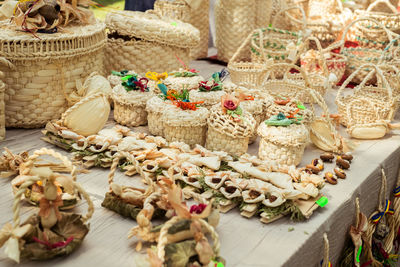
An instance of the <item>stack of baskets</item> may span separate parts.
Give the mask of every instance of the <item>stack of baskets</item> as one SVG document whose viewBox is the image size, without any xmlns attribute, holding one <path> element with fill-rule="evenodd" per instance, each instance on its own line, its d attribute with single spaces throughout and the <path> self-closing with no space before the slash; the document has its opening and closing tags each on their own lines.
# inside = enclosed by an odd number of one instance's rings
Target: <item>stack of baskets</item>
<svg viewBox="0 0 400 267">
<path fill-rule="evenodd" d="M 178 69 L 182 66 L 177 57 L 186 64 L 190 61 L 190 50 L 198 45 L 200 40 L 200 34 L 198 30 L 191 25 L 186 23 L 165 17 L 161 18 L 158 15 L 151 12 L 115 11 L 107 14 L 106 23 L 109 32 L 106 50 L 106 69 L 109 74 L 114 70 L 124 70 L 126 69 L 135 70 L 138 74 L 143 75 L 149 70 L 157 72 L 172 71 Z"/>
<path fill-rule="evenodd" d="M 44 126 L 48 121 L 59 118 L 68 107 L 66 98 L 75 88 L 75 80 L 84 80 L 91 72 L 103 73 L 103 50 L 106 39 L 104 23 L 81 26 L 76 25 L 66 27 L 65 31 L 49 34 L 37 33 L 38 38 L 27 32 L 18 31 L 7 21 L 1 21 L 0 26 L 0 57 L 4 57 L 10 62 L 9 66 L 0 65 L 0 69 L 5 75 L 5 114 L 7 127 L 15 127 L 32 128 Z"/>
</svg>

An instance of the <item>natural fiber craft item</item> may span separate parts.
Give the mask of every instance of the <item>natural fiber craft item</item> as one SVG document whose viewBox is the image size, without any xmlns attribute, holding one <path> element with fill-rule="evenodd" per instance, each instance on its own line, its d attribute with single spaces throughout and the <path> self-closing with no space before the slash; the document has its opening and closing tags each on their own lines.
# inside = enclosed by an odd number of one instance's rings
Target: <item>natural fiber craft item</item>
<svg viewBox="0 0 400 267">
<path fill-rule="evenodd" d="M 1 70 L 0 73 L 0 141 L 5 139 L 6 130 L 5 129 L 5 105 L 4 100 L 5 84 L 3 81 L 3 80 L 5 77 L 4 73 Z M 0 60 L 0 65 L 1 63 L 1 58 Z"/>
<path fill-rule="evenodd" d="M 249 113 L 242 110 L 237 99 L 226 95 L 221 101 L 223 106 L 216 105 L 210 110 L 210 114 L 207 120 L 208 126 L 206 144 L 206 148 L 213 151 L 224 151 L 232 155 L 239 156 L 247 152 L 249 139 L 254 133 L 256 121 Z"/>
<path fill-rule="evenodd" d="M 96 134 L 103 128 L 108 119 L 110 111 L 110 104 L 108 100 L 109 95 L 106 95 L 102 92 L 98 92 L 100 93 L 93 94 L 83 98 L 63 113 L 60 120 L 60 124 L 80 135 L 87 136 L 91 135 Z"/>
<path fill-rule="evenodd" d="M 304 124 L 297 124 L 293 123 L 286 126 L 281 126 L 267 125 L 267 123 L 273 119 L 280 121 L 280 116 L 284 116 L 282 120 L 288 120 L 282 112 L 280 114 L 272 116 L 269 120 L 262 122 L 258 128 L 257 132 L 261 139 L 260 143 L 258 156 L 263 160 L 270 160 L 282 165 L 293 165 L 297 166 L 301 161 L 306 146 L 309 140 L 309 131 Z"/>
<path fill-rule="evenodd" d="M 304 69 L 301 68 L 293 64 L 283 63 L 277 63 L 270 66 L 265 74 L 263 83 L 261 84 L 260 89 L 275 97 L 277 96 L 297 99 L 298 100 L 304 103 L 312 103 L 314 101 L 308 92 L 310 87 L 322 95 L 324 95 L 329 85 L 327 78 L 324 77 L 318 74 L 306 75 Z"/>
<path fill-rule="evenodd" d="M 59 119 L 61 115 L 68 107 L 66 97 L 74 90 L 76 80 L 82 80 L 96 70 L 99 74 L 103 74 L 103 54 L 102 50 L 105 44 L 105 25 L 99 22 L 95 24 L 82 26 L 76 25 L 65 27 L 65 31 L 49 34 L 35 33 L 36 37 L 29 33 L 16 30 L 8 21 L 1 21 L 0 26 L 0 57 L 4 57 L 11 63 L 6 66 L 0 64 L 0 70 L 6 75 L 4 81 L 6 85 L 5 91 L 6 127 L 13 127 L 30 128 L 43 127 L 49 120 Z"/>
<path fill-rule="evenodd" d="M 170 104 L 170 100 L 164 100 L 162 95 L 152 96 L 146 103 L 146 105 L 147 119 L 149 132 L 153 135 L 158 136 L 164 136 L 164 123 L 162 119 L 161 119 L 164 111 Z"/>
<path fill-rule="evenodd" d="M 354 15 L 355 18 L 371 18 L 378 21 L 390 31 L 399 34 L 400 32 L 400 15 L 395 6 L 392 5 L 389 0 L 377 0 L 372 2 L 366 10 L 355 10 Z M 378 26 L 373 23 L 364 22 L 354 25 L 355 37 L 354 35 L 355 40 L 363 45 L 361 46 L 378 47 L 384 47 L 389 43 L 389 39 L 384 30 Z M 387 7 L 387 10 L 383 10 L 382 6 Z M 377 11 L 372 11 L 375 9 Z"/>
<path fill-rule="evenodd" d="M 180 107 L 175 106 L 171 104 L 167 107 L 165 107 L 161 120 L 163 121 L 164 127 L 164 135 L 165 139 L 169 142 L 174 142 L 176 141 L 185 143 L 192 146 L 198 144 L 203 146 L 205 144 L 207 128 L 207 118 L 209 115 L 209 111 L 203 107 L 199 107 L 194 110 L 188 109 L 185 110 Z"/>
<path fill-rule="evenodd" d="M 94 206 L 88 194 L 79 184 L 72 180 L 68 185 L 71 188 L 78 191 L 88 203 L 88 210 L 87 214 L 83 216 L 78 214 L 60 212 L 59 207 L 64 203 L 57 191 L 57 181 L 63 176 L 54 172 L 48 167 L 33 168 L 33 163 L 40 155 L 49 155 L 61 161 L 63 165 L 71 170 L 71 175 L 75 175 L 76 168 L 67 158 L 52 150 L 43 148 L 35 151 L 26 163 L 26 167 L 21 175 L 30 176 L 19 188 L 14 197 L 13 212 L 13 223 L 7 223 L 1 230 L 0 239 L 1 241 L 0 246 L 6 245 L 5 252 L 10 259 L 19 262 L 20 258 L 31 260 L 44 260 L 60 256 L 64 256 L 71 253 L 79 247 L 89 230 L 87 222 L 92 216 L 94 210 Z M 20 219 L 20 204 L 21 198 L 26 192 L 27 188 L 39 182 L 44 185 L 43 196 L 40 201 L 39 212 L 28 218 L 25 222 L 21 224 Z"/>
<path fill-rule="evenodd" d="M 109 76 L 107 78 L 110 83 L 111 87 L 113 88 L 118 85 L 122 83 L 122 82 L 121 78 L 127 75 L 132 75 L 136 74 L 136 72 L 132 70 L 125 70 L 117 71 L 113 70 Z"/>
<path fill-rule="evenodd" d="M 204 80 L 204 78 L 198 74 L 199 73 L 195 70 L 186 70 L 181 68 L 177 71 L 173 71 L 169 73 L 167 78 L 164 80 L 164 84 L 166 85 L 168 89 L 174 90 L 178 92 L 182 92 L 185 89 L 191 91 L 189 90 L 194 90 L 198 89 L 199 85 L 200 82 Z"/>
<path fill-rule="evenodd" d="M 131 85 L 124 83 L 117 86 L 113 88 L 112 97 L 114 104 L 114 120 L 118 122 L 119 124 L 132 127 L 139 126 L 147 124 L 147 118 L 146 103 L 153 95 L 149 90 L 147 86 L 148 80 L 147 78 L 140 78 L 136 75 L 133 75 L 128 81 L 136 78 L 136 84 L 133 80 Z M 132 75 L 126 76 L 128 77 Z"/>
<path fill-rule="evenodd" d="M 255 0 L 244 1 L 240 0 L 217 0 L 215 3 L 214 13 L 215 11 L 216 35 L 215 43 L 218 51 L 218 59 L 228 63 L 240 45 L 245 39 L 248 34 L 255 28 L 256 17 L 248 14 L 255 14 L 257 9 Z"/>
<path fill-rule="evenodd" d="M 143 75 L 149 70 L 157 72 L 172 71 L 178 69 L 181 64 L 177 59 L 177 57 L 187 64 L 190 59 L 190 49 L 198 45 L 200 38 L 199 31 L 191 25 L 183 22 L 165 17 L 161 17 L 153 12 L 115 11 L 107 14 L 106 20 L 106 24 L 109 31 L 106 49 L 106 69 L 109 74 L 113 70 L 135 70 L 138 74 Z"/>
<path fill-rule="evenodd" d="M 307 14 L 309 19 L 319 19 L 324 17 L 325 15 L 330 14 L 335 14 L 337 13 L 337 9 L 343 9 L 341 0 L 310 0 L 308 4 L 308 10 Z"/>
<path fill-rule="evenodd" d="M 251 56 L 252 62 L 262 63 L 268 61 L 271 57 L 276 62 L 282 62 L 293 63 L 296 59 L 298 46 L 301 44 L 303 32 L 306 30 L 306 17 L 304 11 L 300 8 L 296 6 L 292 6 L 284 9 L 277 13 L 273 20 L 271 25 L 265 28 L 258 29 L 254 34 L 251 43 Z M 277 19 L 284 14 L 291 10 L 297 10 L 297 9 L 301 11 L 302 19 L 299 23 L 302 25 L 300 32 L 293 32 L 288 29 L 275 28 Z"/>
<path fill-rule="evenodd" d="M 349 76 L 357 70 L 361 65 L 366 64 L 386 64 L 392 60 L 392 56 L 388 52 L 384 50 L 380 50 L 376 48 L 354 47 L 344 47 L 345 42 L 346 38 L 350 38 L 352 40 L 351 34 L 354 34 L 350 30 L 354 25 L 363 21 L 372 22 L 372 24 L 377 26 L 380 29 L 384 29 L 382 34 L 386 34 L 387 38 L 391 41 L 393 40 L 393 33 L 391 33 L 378 21 L 374 19 L 370 18 L 361 18 L 355 20 L 346 26 L 343 32 L 341 42 L 341 46 L 340 50 L 343 55 L 347 57 L 348 60 L 346 70 L 346 76 Z M 358 75 L 355 76 L 353 82 L 360 83 L 368 73 L 370 71 L 366 69 L 358 71 Z M 373 83 L 376 81 L 370 81 Z"/>
<path fill-rule="evenodd" d="M 393 96 L 392 89 L 385 77 L 382 71 L 378 66 L 371 64 L 364 64 L 359 67 L 352 75 L 350 75 L 342 85 L 339 90 L 336 97 L 336 102 L 340 116 L 340 123 L 347 127 L 352 127 L 349 124 L 349 117 L 351 116 L 353 121 L 357 122 L 370 123 L 375 123 L 381 121 L 391 121 L 394 117 L 397 106 L 397 101 Z M 349 92 L 345 93 L 346 86 L 357 77 L 366 70 L 370 72 L 362 78 L 363 79 L 361 83 Z M 365 99 L 368 101 L 360 102 L 354 102 L 358 104 L 351 108 L 351 114 L 348 114 L 348 106 L 356 99 Z M 367 85 L 367 83 L 376 78 L 378 82 L 377 86 Z M 363 103 L 366 105 L 361 105 Z"/>
<path fill-rule="evenodd" d="M 199 102 L 199 101 L 203 102 L 203 106 L 209 109 L 214 105 L 220 103 L 221 97 L 225 95 L 225 91 L 223 91 L 224 87 L 223 81 L 225 80 L 227 72 L 223 69 L 222 71 L 213 73 L 211 78 L 207 81 L 204 80 L 199 82 L 197 88 L 199 90 L 194 90 L 190 91 L 189 95 L 189 99 L 195 102 Z"/>
</svg>

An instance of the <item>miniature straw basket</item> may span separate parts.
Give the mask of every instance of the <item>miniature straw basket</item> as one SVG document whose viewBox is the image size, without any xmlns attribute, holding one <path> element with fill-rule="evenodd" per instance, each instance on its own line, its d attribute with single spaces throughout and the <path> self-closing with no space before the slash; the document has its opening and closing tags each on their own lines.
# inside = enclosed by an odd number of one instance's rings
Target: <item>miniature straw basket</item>
<svg viewBox="0 0 400 267">
<path fill-rule="evenodd" d="M 255 100 L 241 101 L 240 105 L 244 111 L 245 112 L 247 112 L 252 115 L 255 120 L 256 123 L 255 126 L 256 129 L 264 118 L 264 110 L 263 101 L 257 98 L 253 99 Z M 249 139 L 249 144 L 250 144 L 254 143 L 257 138 L 257 134 L 255 130 L 253 134 Z"/>
<path fill-rule="evenodd" d="M 206 138 L 207 126 L 207 118 L 209 114 L 208 110 L 206 108 L 200 107 L 195 110 L 183 110 L 171 104 L 167 107 L 165 107 L 164 112 L 162 118 L 161 118 L 164 124 L 164 137 L 168 142 L 172 142 L 176 141 L 183 142 L 189 145 L 194 145 L 198 144 L 203 146 L 205 142 Z"/>
<path fill-rule="evenodd" d="M 226 92 L 221 90 L 218 91 L 202 92 L 198 90 L 193 90 L 189 92 L 189 99 L 194 102 L 204 101 L 203 102 L 202 106 L 208 109 L 210 109 L 216 104 L 220 103 L 221 99 L 222 96 L 226 94 Z"/>
<path fill-rule="evenodd" d="M 169 101 L 165 101 L 159 96 L 153 96 L 153 97 L 149 99 L 146 103 L 147 119 L 149 132 L 153 135 L 158 136 L 165 136 L 163 135 L 164 129 L 164 124 L 162 119 L 161 119 L 164 109 L 169 106 Z"/>
<path fill-rule="evenodd" d="M 309 132 L 306 126 L 302 124 L 292 124 L 286 127 L 280 126 L 269 126 L 262 122 L 256 131 L 261 138 L 258 156 L 263 160 L 270 160 L 282 165 L 293 165 L 297 166 L 301 161 L 306 146 L 309 139 Z"/>
<path fill-rule="evenodd" d="M 5 77 L 4 73 L 0 71 L 0 141 L 5 139 L 5 108 L 4 99 L 5 85 L 3 81 L 2 81 Z M 0 63 L 1 65 L 1 61 Z"/>
<path fill-rule="evenodd" d="M 317 91 L 322 95 L 324 95 L 328 85 L 323 82 L 327 79 L 318 74 L 306 75 L 303 69 L 293 64 L 283 63 L 278 63 L 269 67 L 269 68 L 264 78 L 264 81 L 260 87 L 260 89 L 268 93 L 273 96 L 279 96 L 298 99 L 300 101 L 304 103 L 309 103 L 314 102 L 314 100 L 307 91 L 311 88 Z M 293 69 L 300 73 L 292 73 Z M 310 77 L 314 84 L 313 86 L 310 81 Z"/>
<path fill-rule="evenodd" d="M 177 57 L 187 64 L 190 59 L 190 49 L 196 46 L 200 40 L 200 35 L 198 30 L 191 25 L 183 22 L 164 17 L 160 18 L 157 14 L 149 12 L 119 11 L 107 13 L 106 22 L 109 31 L 106 49 L 106 69 L 109 74 L 113 70 L 135 70 L 138 74 L 144 75 L 148 70 L 158 72 L 171 71 L 179 68 L 181 64 L 177 59 Z"/>
<path fill-rule="evenodd" d="M 178 92 L 182 92 L 184 89 L 189 90 L 189 91 L 198 89 L 199 85 L 200 82 L 204 80 L 204 78 L 203 77 L 199 75 L 190 77 L 174 77 L 174 75 L 170 73 L 168 77 L 165 79 L 164 84 L 168 87 L 166 88 L 174 90 Z"/>
<path fill-rule="evenodd" d="M 103 49 L 106 40 L 104 24 L 99 22 L 93 25 L 77 26 L 68 26 L 65 31 L 51 34 L 36 33 L 39 39 L 30 33 L 19 31 L 6 21 L 1 21 L 0 26 L 0 57 L 4 57 L 11 63 L 7 66 L 0 65 L 0 70 L 6 74 L 4 81 L 6 85 L 5 91 L 6 127 L 34 128 L 44 126 L 48 121 L 59 118 L 68 107 L 66 97 L 76 88 L 75 80 L 83 80 L 93 72 L 103 73 Z"/>
<path fill-rule="evenodd" d="M 112 94 L 112 98 L 114 102 L 114 118 L 119 124 L 128 126 L 132 127 L 139 126 L 147 124 L 146 102 L 154 95 L 150 92 L 141 92 L 140 90 L 132 91 L 127 92 L 122 84 L 116 86 L 113 90 Z"/>
<path fill-rule="evenodd" d="M 362 121 L 367 124 L 366 118 L 369 118 L 369 123 L 374 123 L 375 121 L 384 120 L 391 121 L 393 118 L 397 107 L 396 100 L 393 96 L 391 87 L 387 81 L 382 71 L 378 66 L 371 64 L 364 64 L 357 69 L 352 75 L 350 75 L 342 85 L 339 90 L 336 97 L 336 103 L 338 107 L 338 112 L 341 116 L 341 123 L 345 126 L 351 127 L 348 123 L 348 119 L 351 115 L 354 121 Z M 370 71 L 364 78 L 360 84 L 353 89 L 351 94 L 345 94 L 344 90 L 349 83 L 362 72 L 366 69 Z M 356 99 L 364 99 L 364 98 L 370 101 L 356 102 L 360 105 L 356 106 L 351 109 L 352 114 L 348 114 L 348 108 L 351 102 Z M 366 85 L 375 75 L 378 81 L 377 86 Z M 372 107 L 371 104 L 380 107 L 377 109 Z M 367 103 L 367 105 L 361 105 L 362 103 Z"/>
<path fill-rule="evenodd" d="M 234 122 L 230 116 L 224 113 L 219 105 L 215 105 L 210 111 L 210 115 L 208 118 L 208 127 L 206 143 L 206 148 L 215 151 L 224 151 L 232 155 L 239 156 L 247 152 L 249 140 L 255 129 L 256 120 L 248 113 L 244 114 L 241 122 Z"/>
<path fill-rule="evenodd" d="M 347 57 L 348 61 L 346 71 L 346 75 L 349 76 L 363 64 L 385 64 L 389 63 L 392 59 L 392 57 L 388 51 L 371 48 L 358 47 L 346 48 L 344 47 L 345 41 L 346 36 L 350 37 L 348 35 L 349 31 L 353 25 L 357 24 L 363 21 L 370 21 L 380 29 L 383 29 L 383 33 L 385 33 L 390 42 L 393 40 L 393 33 L 390 33 L 381 23 L 374 19 L 370 18 L 361 18 L 356 20 L 355 20 L 346 27 L 343 33 L 341 43 L 341 48 L 340 50 L 343 55 Z M 353 82 L 360 83 L 369 72 L 369 69 L 357 71 L 358 75 L 354 76 Z"/>
</svg>

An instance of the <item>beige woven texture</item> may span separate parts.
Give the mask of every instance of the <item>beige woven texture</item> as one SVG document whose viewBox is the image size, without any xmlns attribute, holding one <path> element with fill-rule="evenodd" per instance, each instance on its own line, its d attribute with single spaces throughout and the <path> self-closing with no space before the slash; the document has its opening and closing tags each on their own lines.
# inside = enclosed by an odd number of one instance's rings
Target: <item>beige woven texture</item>
<svg viewBox="0 0 400 267">
<path fill-rule="evenodd" d="M 215 43 L 218 50 L 218 59 L 228 63 L 240 45 L 245 39 L 248 34 L 255 28 L 255 19 L 256 7 L 255 0 L 244 1 L 242 0 L 217 0 L 215 6 L 216 39 Z"/>
<path fill-rule="evenodd" d="M 298 165 L 301 161 L 304 151 L 309 139 L 309 132 L 306 126 L 302 124 L 297 125 L 293 124 L 286 127 L 268 126 L 264 123 L 261 123 L 257 130 L 258 134 L 261 138 L 258 155 L 261 159 L 274 161 L 282 165 Z"/>
<path fill-rule="evenodd" d="M 270 118 L 272 115 L 276 115 L 280 113 L 280 112 L 284 114 L 290 114 L 296 112 L 298 108 L 297 106 L 298 100 L 294 98 L 292 98 L 290 102 L 285 105 L 281 105 L 274 103 L 266 107 L 266 108 L 264 112 L 266 119 Z M 299 110 L 297 114 L 299 115 L 303 118 L 302 122 L 307 125 L 311 124 L 311 123 L 314 119 L 314 113 L 309 109 L 304 109 L 306 110 Z"/>
<path fill-rule="evenodd" d="M 211 107 L 221 102 L 221 97 L 225 95 L 227 93 L 226 92 L 221 90 L 221 91 L 202 92 L 197 90 L 193 90 L 189 92 L 189 98 L 191 102 L 196 102 L 203 101 L 205 102 L 201 105 L 207 109 L 211 109 Z"/>
<path fill-rule="evenodd" d="M 2 81 L 5 77 L 4 73 L 0 71 L 0 141 L 5 139 L 5 108 L 4 97 L 5 87 L 5 83 Z"/>
<path fill-rule="evenodd" d="M 259 125 L 264 118 L 264 104 L 262 100 L 256 99 L 254 100 L 244 101 L 240 103 L 241 107 L 245 113 L 246 112 L 247 112 L 252 115 L 255 120 L 256 124 L 255 125 L 255 129 L 257 129 Z M 252 144 L 256 140 L 258 135 L 257 134 L 255 130 L 253 134 L 249 139 L 249 144 Z"/>
<path fill-rule="evenodd" d="M 216 104 L 210 111 L 210 115 L 207 120 L 208 126 L 206 145 L 206 149 L 217 151 L 225 151 L 230 154 L 237 156 L 239 156 L 247 152 L 249 140 L 253 133 L 254 133 L 256 121 L 250 114 L 243 112 L 241 122 L 234 122 L 230 115 L 224 114 L 220 106 Z"/>
<path fill-rule="evenodd" d="M 0 71 L 4 72 L 6 78 L 4 80 L 6 86 L 5 90 L 6 122 L 7 127 L 35 128 L 44 126 L 48 121 L 59 118 L 67 108 L 66 96 L 74 90 L 76 80 L 84 80 L 93 70 L 103 74 L 103 49 L 105 42 L 104 24 L 100 23 L 94 25 L 66 27 L 65 32 L 50 34 L 43 34 L 37 33 L 39 40 L 31 34 L 18 31 L 4 21 L 0 23 L 0 56 L 10 61 L 7 66 L 0 64 Z"/>
<path fill-rule="evenodd" d="M 171 104 L 171 105 L 165 108 L 162 118 L 161 118 L 164 123 L 164 135 L 165 139 L 169 142 L 177 141 L 184 142 L 190 145 L 201 144 L 199 145 L 204 145 L 205 143 L 207 128 L 207 118 L 209 113 L 206 108 L 200 107 L 195 110 L 183 110 L 180 108 L 176 107 Z"/>
<path fill-rule="evenodd" d="M 194 90 L 198 89 L 199 85 L 199 82 L 203 81 L 205 79 L 201 76 L 185 77 L 174 77 L 173 75 L 169 75 L 164 81 L 164 84 L 170 89 L 177 90 L 175 91 L 180 92 L 184 89 L 190 90 Z"/>
<path fill-rule="evenodd" d="M 165 107 L 168 107 L 170 101 L 166 101 L 162 100 L 159 96 L 153 96 L 153 97 L 149 99 L 146 103 L 146 110 L 148 115 L 147 118 L 149 132 L 153 135 L 158 136 L 163 136 L 164 124 L 162 118 L 163 111 Z"/>
<path fill-rule="evenodd" d="M 113 90 L 112 94 L 112 98 L 114 101 L 114 118 L 119 124 L 128 126 L 132 127 L 139 126 L 147 124 L 147 119 L 146 102 L 154 95 L 150 92 L 132 91 L 127 92 L 122 85 L 117 85 Z"/>
<path fill-rule="evenodd" d="M 200 41 L 200 34 L 198 30 L 189 24 L 178 21 L 165 17 L 160 18 L 159 16 L 150 12 L 145 13 L 141 12 L 123 11 L 108 13 L 106 19 L 107 28 L 115 35 L 123 36 L 131 40 L 125 40 L 119 37 L 115 38 L 112 37 L 108 39 L 106 50 L 106 67 L 108 72 L 114 70 L 133 69 L 143 76 L 148 70 L 159 72 L 172 71 L 181 67 L 181 63 L 177 59 L 178 56 L 184 63 L 188 64 L 190 60 L 190 49 L 196 46 Z"/>
<path fill-rule="evenodd" d="M 338 112 L 341 116 L 341 122 L 344 126 L 349 127 L 348 119 L 350 115 L 354 122 L 362 122 L 367 125 L 367 118 L 371 124 L 381 120 L 391 121 L 395 114 L 397 107 L 396 99 L 393 97 L 392 90 L 382 71 L 378 66 L 370 64 L 364 64 L 351 75 L 346 80 L 342 85 L 337 93 L 336 102 L 338 108 Z M 353 89 L 351 94 L 345 94 L 345 87 L 361 72 L 367 68 L 371 71 L 366 75 L 361 83 Z M 365 99 L 368 101 L 362 102 L 353 102 L 358 105 L 351 108 L 352 114 L 348 114 L 348 106 L 356 99 Z M 365 85 L 375 75 L 379 83 L 376 87 Z M 361 105 L 361 103 L 368 103 L 365 105 Z"/>
</svg>

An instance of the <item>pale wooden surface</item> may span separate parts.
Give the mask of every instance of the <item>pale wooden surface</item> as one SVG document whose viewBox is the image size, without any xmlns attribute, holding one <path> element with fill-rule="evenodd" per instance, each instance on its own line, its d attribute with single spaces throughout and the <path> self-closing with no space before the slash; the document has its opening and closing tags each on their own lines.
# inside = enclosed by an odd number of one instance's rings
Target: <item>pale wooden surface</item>
<svg viewBox="0 0 400 267">
<path fill-rule="evenodd" d="M 240 216 L 237 210 L 221 215 L 221 220 L 217 230 L 220 235 L 221 245 L 221 254 L 227 261 L 227 266 L 318 266 L 323 256 L 323 232 L 327 232 L 331 243 L 331 261 L 335 267 L 344 244 L 349 226 L 354 222 L 354 198 L 360 196 L 362 211 L 368 215 L 376 208 L 380 179 L 380 164 L 385 168 L 388 178 L 388 190 L 393 190 L 400 161 L 400 142 L 399 131 L 380 140 L 361 142 L 354 154 L 355 158 L 346 180 L 340 180 L 337 186 L 327 185 L 322 192 L 328 197 L 330 202 L 325 208 L 317 210 L 310 220 L 302 223 L 294 223 L 285 218 L 267 225 L 260 223 L 257 217 L 248 220 Z M 136 239 L 127 240 L 127 232 L 137 223 L 133 220 L 124 218 L 100 206 L 108 187 L 107 179 L 108 170 L 95 168 L 90 173 L 78 176 L 78 180 L 90 194 L 94 202 L 96 210 L 90 224 L 91 229 L 80 248 L 70 256 L 43 262 L 24 262 L 21 266 L 98 266 L 134 266 Z M 13 129 L 7 131 L 7 138 L 0 146 L 10 148 L 13 152 L 30 151 L 44 147 L 54 148 L 67 156 L 67 153 L 40 140 L 41 134 L 40 129 L 29 130 Z M 2 179 L 0 183 L 0 227 L 12 219 L 11 207 L 13 199 L 9 179 Z M 207 78 L 213 72 L 218 70 L 222 67 L 202 60 L 192 64 Z M 303 159 L 303 165 L 319 155 L 320 151 L 309 144 Z M 117 172 L 116 181 L 125 184 L 132 183 L 139 178 L 129 178 Z M 0 251 L 0 266 L 11 266 L 15 265 Z M 333 101 L 336 91 L 332 90 L 327 95 L 328 105 L 333 107 Z M 32 207 L 25 203 L 22 212 L 25 216 L 31 213 Z M 250 154 L 257 154 L 258 141 L 249 148 Z M 83 205 L 76 209 L 82 211 L 87 206 Z M 334 166 L 325 166 L 330 170 Z M 288 230 L 293 227 L 293 231 Z"/>
</svg>

